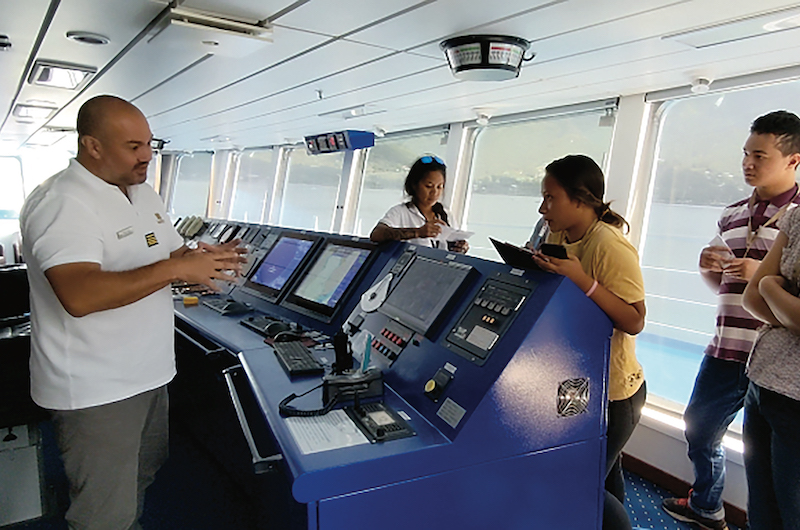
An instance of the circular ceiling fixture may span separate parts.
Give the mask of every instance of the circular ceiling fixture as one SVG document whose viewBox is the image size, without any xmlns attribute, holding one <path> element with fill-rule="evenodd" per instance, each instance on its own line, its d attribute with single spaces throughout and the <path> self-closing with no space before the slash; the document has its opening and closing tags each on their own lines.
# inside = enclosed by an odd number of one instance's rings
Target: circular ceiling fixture
<svg viewBox="0 0 800 530">
<path fill-rule="evenodd" d="M 499 81 L 511 79 L 518 77 L 522 61 L 531 61 L 536 53 L 525 54 L 530 47 L 530 42 L 522 38 L 502 35 L 469 35 L 451 38 L 440 42 L 440 48 L 444 51 L 453 74 L 457 79 L 480 81 Z"/>
<path fill-rule="evenodd" d="M 66 37 L 71 40 L 84 44 L 95 45 L 105 45 L 111 42 L 109 38 L 99 34 L 81 31 L 70 31 L 66 33 Z"/>
</svg>

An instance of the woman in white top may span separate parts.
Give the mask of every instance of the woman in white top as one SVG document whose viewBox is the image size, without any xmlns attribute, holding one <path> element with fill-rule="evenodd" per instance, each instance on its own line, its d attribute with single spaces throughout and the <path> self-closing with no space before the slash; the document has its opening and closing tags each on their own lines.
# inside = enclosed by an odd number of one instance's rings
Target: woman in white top
<svg viewBox="0 0 800 530">
<path fill-rule="evenodd" d="M 412 165 L 404 183 L 404 189 L 410 200 L 389 209 L 370 234 L 370 240 L 377 242 L 400 240 L 423 246 L 446 249 L 466 254 L 469 246 L 466 240 L 448 242 L 441 227 L 451 227 L 448 213 L 439 201 L 445 186 L 446 166 L 440 158 L 435 156 L 423 156 Z"/>
</svg>

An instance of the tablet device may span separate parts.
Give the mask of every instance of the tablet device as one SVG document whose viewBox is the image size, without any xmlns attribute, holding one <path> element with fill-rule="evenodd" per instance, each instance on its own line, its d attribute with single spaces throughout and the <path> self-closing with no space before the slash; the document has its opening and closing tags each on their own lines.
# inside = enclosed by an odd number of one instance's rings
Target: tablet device
<svg viewBox="0 0 800 530">
<path fill-rule="evenodd" d="M 513 267 L 532 270 L 541 270 L 532 259 L 533 253 L 529 250 L 506 242 L 502 242 L 490 237 L 489 238 L 491 242 L 505 263 Z"/>
</svg>

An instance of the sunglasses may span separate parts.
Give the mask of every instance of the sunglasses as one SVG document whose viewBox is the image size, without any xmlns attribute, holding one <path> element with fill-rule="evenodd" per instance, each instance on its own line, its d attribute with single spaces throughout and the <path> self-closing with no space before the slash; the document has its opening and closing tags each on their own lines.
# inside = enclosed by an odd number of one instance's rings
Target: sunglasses
<svg viewBox="0 0 800 530">
<path fill-rule="evenodd" d="M 421 157 L 420 160 L 423 164 L 430 164 L 434 162 L 434 161 L 439 164 L 444 166 L 445 164 L 443 160 L 437 156 L 426 156 L 428 155 Z"/>
</svg>

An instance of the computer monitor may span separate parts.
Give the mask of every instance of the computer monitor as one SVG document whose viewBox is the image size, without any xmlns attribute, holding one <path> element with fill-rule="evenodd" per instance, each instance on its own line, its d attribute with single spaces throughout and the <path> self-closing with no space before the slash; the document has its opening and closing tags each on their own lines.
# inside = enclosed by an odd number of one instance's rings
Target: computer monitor
<svg viewBox="0 0 800 530">
<path fill-rule="evenodd" d="M 320 240 L 320 236 L 294 232 L 283 232 L 269 249 L 261 262 L 246 280 L 243 287 L 261 298 L 274 303 L 288 287 L 298 271 L 305 262 L 315 244 Z"/>
<path fill-rule="evenodd" d="M 453 297 L 462 287 L 473 269 L 471 266 L 452 261 L 442 261 L 421 256 L 417 256 L 408 267 L 379 309 L 381 313 L 395 319 L 402 324 L 424 335 L 431 331 L 438 318 Z"/>
<path fill-rule="evenodd" d="M 281 305 L 328 323 L 342 304 L 347 299 L 363 273 L 367 269 L 370 258 L 377 245 L 369 241 L 350 238 L 328 237 L 296 284 L 283 301 Z"/>
</svg>

